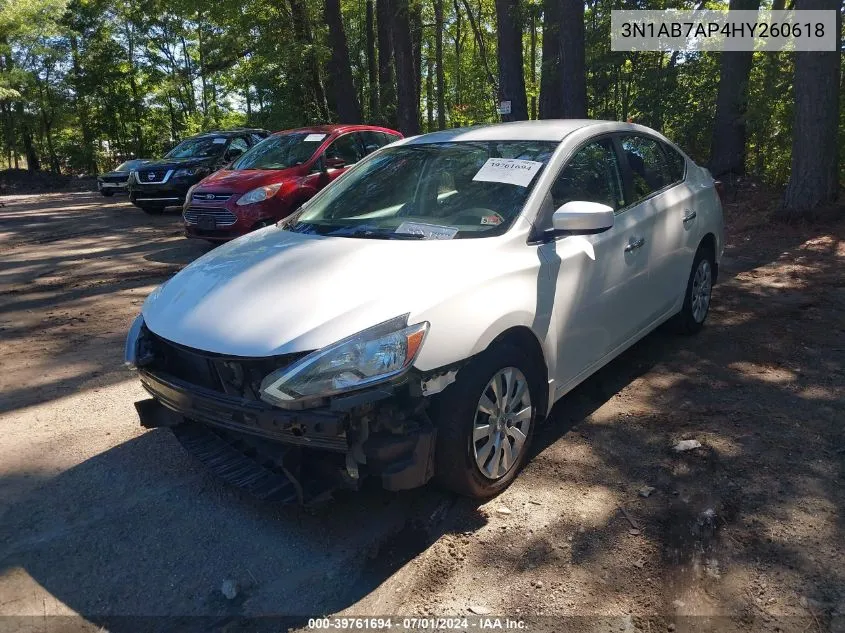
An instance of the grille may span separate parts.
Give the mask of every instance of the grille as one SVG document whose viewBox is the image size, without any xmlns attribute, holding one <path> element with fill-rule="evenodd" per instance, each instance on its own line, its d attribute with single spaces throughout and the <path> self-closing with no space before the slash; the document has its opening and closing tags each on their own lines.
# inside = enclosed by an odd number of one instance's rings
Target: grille
<svg viewBox="0 0 845 633">
<path fill-rule="evenodd" d="M 260 384 L 267 375 L 276 370 L 290 365 L 310 353 L 303 352 L 260 358 L 236 357 L 208 353 L 174 344 L 146 330 L 150 341 L 153 360 L 151 364 L 144 368 L 160 371 L 186 382 L 222 393 L 251 400 L 259 400 Z"/>
<path fill-rule="evenodd" d="M 137 172 L 137 179 L 141 184 L 156 183 L 161 183 L 166 181 L 169 175 L 169 171 L 165 170 L 142 170 Z"/>
<path fill-rule="evenodd" d="M 209 215 L 215 217 L 217 227 L 224 227 L 234 225 L 237 221 L 237 217 L 231 212 L 223 208 L 219 208 L 189 207 L 183 214 L 184 219 L 187 224 L 197 224 L 199 216 L 204 215 Z"/>
<path fill-rule="evenodd" d="M 231 198 L 232 194 L 216 193 L 194 193 L 191 200 L 200 202 L 225 201 Z"/>
<path fill-rule="evenodd" d="M 103 182 L 116 183 L 124 184 L 128 182 L 128 174 L 124 175 L 108 176 L 102 176 L 101 179 Z"/>
</svg>

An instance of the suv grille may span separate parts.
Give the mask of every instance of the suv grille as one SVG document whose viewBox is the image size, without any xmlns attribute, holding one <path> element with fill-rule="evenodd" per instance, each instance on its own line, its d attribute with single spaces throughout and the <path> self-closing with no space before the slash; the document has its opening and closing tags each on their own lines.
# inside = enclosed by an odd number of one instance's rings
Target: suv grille
<svg viewBox="0 0 845 633">
<path fill-rule="evenodd" d="M 197 224 L 199 216 L 204 215 L 209 215 L 214 217 L 216 221 L 216 226 L 221 227 L 231 226 L 237 222 L 237 218 L 233 213 L 226 209 L 217 207 L 189 207 L 183 214 L 184 219 L 187 224 Z"/>
<path fill-rule="evenodd" d="M 169 175 L 170 171 L 161 169 L 159 170 L 141 170 L 135 173 L 139 183 L 144 184 L 162 183 L 166 181 Z"/>
<path fill-rule="evenodd" d="M 267 375 L 276 370 L 290 365 L 311 352 L 300 352 L 276 356 L 255 358 L 220 355 L 184 347 L 170 342 L 148 331 L 144 330 L 151 343 L 153 362 L 145 368 L 168 374 L 180 380 L 229 395 L 252 400 L 259 400 L 260 384 Z"/>
</svg>

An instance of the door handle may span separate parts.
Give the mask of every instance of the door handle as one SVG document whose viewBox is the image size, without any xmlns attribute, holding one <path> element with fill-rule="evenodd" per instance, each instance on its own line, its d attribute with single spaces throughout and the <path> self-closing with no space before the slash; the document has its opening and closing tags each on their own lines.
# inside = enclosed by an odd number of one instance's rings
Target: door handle
<svg viewBox="0 0 845 633">
<path fill-rule="evenodd" d="M 642 247 L 645 243 L 645 238 L 642 237 L 638 238 L 631 238 L 628 243 L 625 247 L 624 251 L 627 253 L 632 252 Z"/>
<path fill-rule="evenodd" d="M 685 223 L 690 221 L 696 218 L 697 217 L 697 213 L 698 212 L 694 211 L 685 210 L 686 212 L 682 220 Z"/>
</svg>

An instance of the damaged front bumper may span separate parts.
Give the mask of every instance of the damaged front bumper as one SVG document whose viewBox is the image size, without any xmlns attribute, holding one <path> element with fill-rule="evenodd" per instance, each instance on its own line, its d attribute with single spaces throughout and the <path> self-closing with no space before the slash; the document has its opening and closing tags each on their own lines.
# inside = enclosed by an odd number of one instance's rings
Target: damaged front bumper
<svg viewBox="0 0 845 633">
<path fill-rule="evenodd" d="M 377 477 L 387 490 L 404 490 L 424 485 L 432 476 L 436 431 L 425 412 L 425 398 L 411 393 L 407 383 L 389 385 L 329 400 L 323 407 L 298 410 L 282 410 L 259 400 L 249 399 L 199 386 L 162 372 L 139 368 L 141 383 L 154 398 L 135 403 L 142 425 L 148 428 L 170 427 L 182 445 L 227 481 L 245 488 L 258 496 L 277 500 L 306 502 L 336 487 L 358 488 L 366 477 Z"/>
</svg>

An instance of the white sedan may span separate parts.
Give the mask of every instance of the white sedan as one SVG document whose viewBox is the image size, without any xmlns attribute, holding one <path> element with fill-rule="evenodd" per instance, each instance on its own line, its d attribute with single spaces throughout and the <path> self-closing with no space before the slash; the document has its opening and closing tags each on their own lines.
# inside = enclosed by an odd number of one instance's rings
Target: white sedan
<svg viewBox="0 0 845 633">
<path fill-rule="evenodd" d="M 566 393 L 668 319 L 690 334 L 704 325 L 723 249 L 723 213 L 713 178 L 661 134 L 639 125 L 587 120 L 523 122 L 438 132 L 399 141 L 366 157 L 289 218 L 213 250 L 190 265 L 149 295 L 127 339 L 126 359 L 153 398 L 136 404 L 144 427 L 170 426 L 182 444 L 224 478 L 265 498 L 303 501 L 337 486 L 356 488 L 369 476 L 393 491 L 418 486 L 433 478 L 448 488 L 478 498 L 491 497 L 509 485 L 525 462 L 535 426 Z"/>
</svg>

